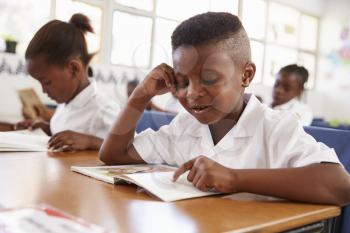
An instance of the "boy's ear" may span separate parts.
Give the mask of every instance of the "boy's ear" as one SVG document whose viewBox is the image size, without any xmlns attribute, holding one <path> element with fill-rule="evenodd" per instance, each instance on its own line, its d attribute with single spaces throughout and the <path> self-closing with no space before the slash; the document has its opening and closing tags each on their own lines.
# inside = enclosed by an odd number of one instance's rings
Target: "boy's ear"
<svg viewBox="0 0 350 233">
<path fill-rule="evenodd" d="M 254 63 L 253 62 L 249 62 L 245 65 L 242 79 L 242 86 L 244 87 L 248 87 L 252 81 L 254 77 L 256 71 L 256 67 Z"/>
<path fill-rule="evenodd" d="M 83 68 L 81 61 L 78 59 L 71 59 L 70 61 L 69 59 L 68 65 L 68 69 L 74 79 L 75 78 L 77 77 L 77 74 L 81 73 Z"/>
</svg>

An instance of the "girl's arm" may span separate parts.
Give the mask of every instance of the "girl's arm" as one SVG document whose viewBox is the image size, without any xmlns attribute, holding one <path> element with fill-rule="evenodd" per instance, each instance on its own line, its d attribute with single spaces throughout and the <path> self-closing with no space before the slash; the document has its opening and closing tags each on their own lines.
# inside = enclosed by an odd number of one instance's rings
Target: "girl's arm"
<svg viewBox="0 0 350 233">
<path fill-rule="evenodd" d="M 104 141 L 99 152 L 100 159 L 107 164 L 118 164 L 141 163 L 145 163 L 132 145 L 137 124 L 141 116 L 147 105 L 154 96 L 163 94 L 169 92 L 174 86 L 174 80 L 173 69 L 169 66 L 163 63 L 152 70 L 142 82 L 135 89 L 129 99 L 127 104 L 120 113 L 111 131 Z"/>
</svg>

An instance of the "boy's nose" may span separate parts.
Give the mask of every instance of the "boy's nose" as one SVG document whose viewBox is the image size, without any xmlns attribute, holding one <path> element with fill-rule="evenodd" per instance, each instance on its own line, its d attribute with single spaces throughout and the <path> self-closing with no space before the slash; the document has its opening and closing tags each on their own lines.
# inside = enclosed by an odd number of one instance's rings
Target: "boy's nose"
<svg viewBox="0 0 350 233">
<path fill-rule="evenodd" d="M 204 91 L 202 87 L 199 83 L 190 83 L 188 87 L 187 96 L 189 98 L 197 98 L 203 96 L 204 92 L 203 94 Z"/>
</svg>

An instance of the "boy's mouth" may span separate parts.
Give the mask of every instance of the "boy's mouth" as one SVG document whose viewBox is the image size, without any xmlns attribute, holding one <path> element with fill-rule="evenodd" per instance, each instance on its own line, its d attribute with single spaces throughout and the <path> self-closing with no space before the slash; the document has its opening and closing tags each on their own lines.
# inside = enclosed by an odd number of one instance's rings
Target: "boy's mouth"
<svg viewBox="0 0 350 233">
<path fill-rule="evenodd" d="M 190 107 L 194 113 L 200 114 L 206 112 L 210 109 L 210 106 L 208 105 L 194 105 Z"/>
</svg>

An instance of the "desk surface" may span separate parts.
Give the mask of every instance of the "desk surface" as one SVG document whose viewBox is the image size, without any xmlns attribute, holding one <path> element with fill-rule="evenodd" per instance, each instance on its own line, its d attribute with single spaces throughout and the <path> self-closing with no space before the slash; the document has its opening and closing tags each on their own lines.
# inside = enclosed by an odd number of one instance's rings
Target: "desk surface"
<svg viewBox="0 0 350 233">
<path fill-rule="evenodd" d="M 256 231 L 263 232 L 275 232 L 293 228 L 324 219 L 339 215 L 340 209 L 334 206 L 303 204 L 278 201 L 241 201 L 225 199 L 218 197 L 209 197 L 186 200 L 170 203 L 161 202 L 149 196 L 143 192 L 138 192 L 134 185 L 113 185 L 96 180 L 70 171 L 70 165 L 92 166 L 101 164 L 97 158 L 97 152 L 63 153 L 54 154 L 38 152 L 35 153 L 0 153 L 0 205 L 11 207 L 43 203 L 53 206 L 68 213 L 117 232 L 221 232 L 235 230 L 242 232 Z"/>
</svg>

